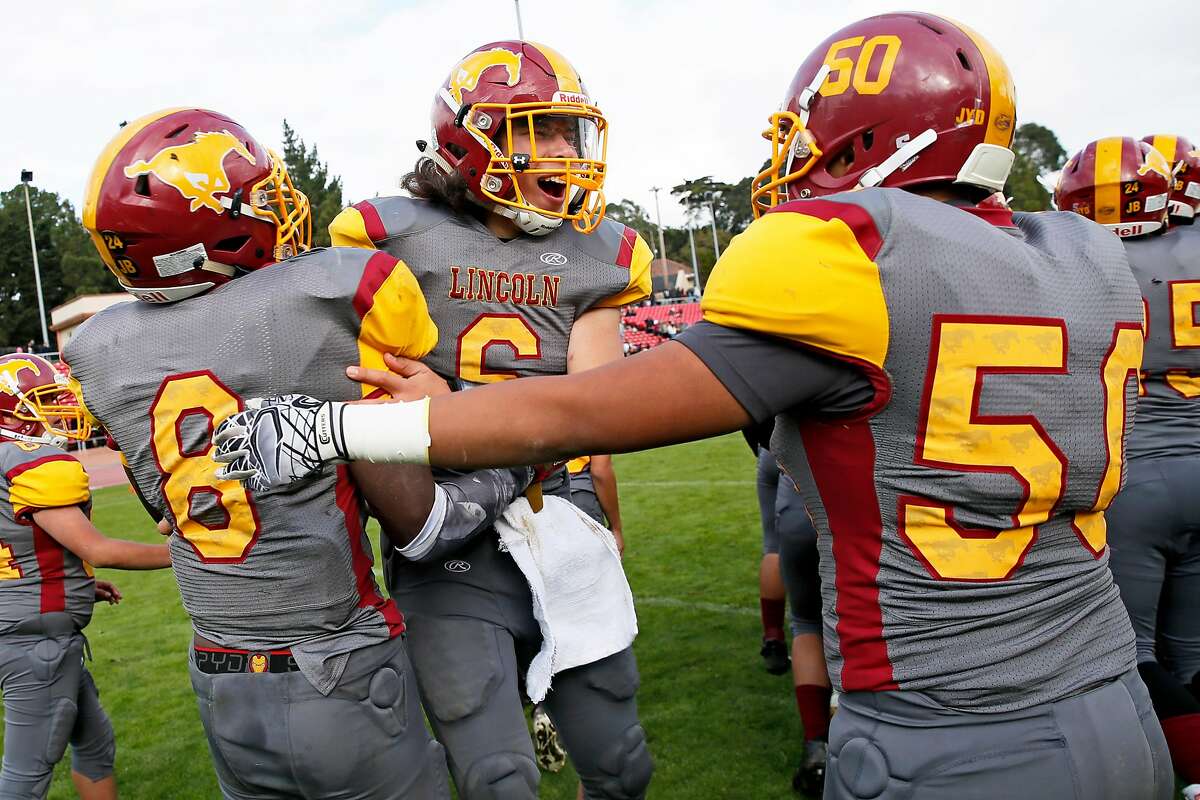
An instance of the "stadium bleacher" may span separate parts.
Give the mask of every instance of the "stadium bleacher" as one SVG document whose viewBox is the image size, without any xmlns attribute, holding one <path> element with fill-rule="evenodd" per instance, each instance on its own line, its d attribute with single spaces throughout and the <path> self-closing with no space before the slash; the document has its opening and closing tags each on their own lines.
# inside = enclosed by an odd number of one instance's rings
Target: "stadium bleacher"
<svg viewBox="0 0 1200 800">
<path fill-rule="evenodd" d="M 622 314 L 622 332 L 626 355 L 656 346 L 671 339 L 675 335 L 701 320 L 700 304 L 696 302 L 657 304 L 625 308 Z"/>
</svg>

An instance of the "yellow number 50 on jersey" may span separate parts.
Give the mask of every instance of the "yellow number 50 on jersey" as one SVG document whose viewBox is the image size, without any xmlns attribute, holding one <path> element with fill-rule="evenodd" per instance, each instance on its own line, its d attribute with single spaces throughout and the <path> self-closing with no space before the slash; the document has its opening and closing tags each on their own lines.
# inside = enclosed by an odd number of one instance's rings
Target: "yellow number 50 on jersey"
<svg viewBox="0 0 1200 800">
<path fill-rule="evenodd" d="M 1023 497 L 1008 530 L 972 529 L 955 522 L 953 507 L 910 495 L 899 498 L 899 533 L 935 577 L 953 580 L 982 581 L 1006 579 L 1018 568 L 1035 540 L 1038 526 L 1049 519 L 1066 489 L 1067 458 L 1034 414 L 986 415 L 979 410 L 985 375 L 1067 374 L 1067 330 L 1063 321 L 1035 318 L 935 316 L 927 380 L 918 427 L 915 460 L 918 465 L 960 472 L 1010 474 L 1023 487 Z M 1105 548 L 1104 512 L 1120 485 L 1127 381 L 1136 379 L 1144 342 L 1140 324 L 1117 325 L 1111 347 L 1102 364 L 1096 394 L 1104 397 L 1104 427 L 1107 456 L 1091 511 L 1076 513 L 1073 526 L 1082 544 L 1096 556 Z"/>
<path fill-rule="evenodd" d="M 541 359 L 540 339 L 527 321 L 517 313 L 485 313 L 478 317 L 459 334 L 457 344 L 457 360 L 458 378 L 475 383 L 497 382 L 517 377 L 515 372 L 489 369 L 485 366 L 488 350 L 494 347 L 508 347 L 516 360 Z"/>
<path fill-rule="evenodd" d="M 210 456 L 212 450 L 211 435 L 216 425 L 242 408 L 241 400 L 209 371 L 201 371 L 170 376 L 164 380 L 150 409 L 153 454 L 164 477 L 162 491 L 170 507 L 180 534 L 205 562 L 239 562 L 245 559 L 258 535 L 259 525 L 257 509 L 239 481 L 219 481 L 214 476 L 217 466 Z M 183 439 L 182 424 L 190 417 L 200 417 L 206 420 L 208 431 L 201 444 L 189 450 Z M 224 516 L 222 522 L 204 521 L 192 516 L 193 504 L 199 495 L 210 495 Z"/>
</svg>

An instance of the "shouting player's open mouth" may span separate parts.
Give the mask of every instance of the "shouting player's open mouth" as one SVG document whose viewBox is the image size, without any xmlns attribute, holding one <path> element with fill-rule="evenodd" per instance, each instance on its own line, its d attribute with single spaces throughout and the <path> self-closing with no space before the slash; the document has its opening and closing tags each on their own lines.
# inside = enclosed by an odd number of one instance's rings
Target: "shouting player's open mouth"
<svg viewBox="0 0 1200 800">
<path fill-rule="evenodd" d="M 537 185 L 540 191 L 549 198 L 561 203 L 565 196 L 566 190 L 566 183 L 564 179 L 558 176 L 548 176 L 537 179 Z"/>
</svg>

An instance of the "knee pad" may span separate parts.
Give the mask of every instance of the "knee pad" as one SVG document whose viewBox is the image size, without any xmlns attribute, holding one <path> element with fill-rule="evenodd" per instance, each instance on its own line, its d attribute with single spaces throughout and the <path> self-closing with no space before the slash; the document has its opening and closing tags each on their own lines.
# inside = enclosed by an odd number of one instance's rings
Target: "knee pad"
<svg viewBox="0 0 1200 800">
<path fill-rule="evenodd" d="M 416 673 L 425 711 L 444 723 L 454 722 L 479 712 L 486 704 L 503 680 L 504 670 L 493 626 L 478 620 L 453 618 L 429 620 L 415 616 L 409 624 L 412 634 L 409 654 Z"/>
<path fill-rule="evenodd" d="M 634 697 L 640 685 L 640 677 L 632 648 L 627 649 L 612 655 L 586 666 L 588 686 L 601 692 L 613 700 L 624 701 Z"/>
<path fill-rule="evenodd" d="M 603 774 L 591 776 L 581 776 L 587 797 L 608 800 L 638 800 L 644 798 L 654 770 L 654 765 L 647 746 L 644 730 L 639 724 L 628 728 L 599 761 L 598 765 Z"/>
<path fill-rule="evenodd" d="M 536 764 L 526 756 L 516 753 L 495 753 L 479 759 L 466 770 L 462 785 L 458 787 L 463 800 L 537 800 L 540 777 Z"/>
<path fill-rule="evenodd" d="M 47 723 L 48 729 L 44 758 L 52 768 L 63 756 L 77 717 L 77 707 L 75 702 L 67 698 L 58 698 L 52 702 L 49 719 Z"/>
</svg>

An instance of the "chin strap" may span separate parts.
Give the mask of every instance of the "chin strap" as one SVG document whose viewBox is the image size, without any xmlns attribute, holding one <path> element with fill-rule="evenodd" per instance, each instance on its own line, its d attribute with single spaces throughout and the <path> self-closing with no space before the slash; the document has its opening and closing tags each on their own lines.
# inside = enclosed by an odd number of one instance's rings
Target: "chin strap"
<svg viewBox="0 0 1200 800">
<path fill-rule="evenodd" d="M 562 218 L 548 216 L 526 209 L 519 209 L 499 204 L 493 204 L 492 210 L 496 213 L 511 220 L 521 230 L 527 234 L 538 237 L 547 235 L 560 227 L 563 222 Z"/>
<path fill-rule="evenodd" d="M 932 128 L 925 131 L 902 145 L 888 158 L 877 166 L 869 169 L 863 173 L 858 182 L 858 188 L 869 188 L 880 185 L 888 176 L 905 165 L 922 151 L 933 144 L 937 138 L 937 134 Z"/>
</svg>

